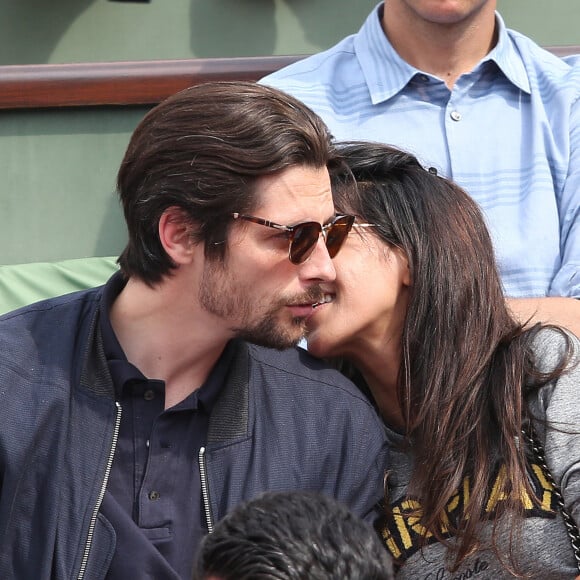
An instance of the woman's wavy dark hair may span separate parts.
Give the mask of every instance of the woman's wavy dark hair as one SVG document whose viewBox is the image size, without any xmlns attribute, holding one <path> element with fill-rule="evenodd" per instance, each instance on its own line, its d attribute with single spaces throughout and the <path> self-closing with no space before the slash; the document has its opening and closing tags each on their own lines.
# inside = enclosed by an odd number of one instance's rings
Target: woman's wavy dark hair
<svg viewBox="0 0 580 580">
<path fill-rule="evenodd" d="M 421 505 L 421 524 L 439 540 L 449 546 L 456 566 L 479 547 L 478 532 L 485 518 L 485 504 L 496 473 L 494 467 L 504 465 L 509 476 L 505 496 L 495 521 L 505 513 L 522 514 L 521 495 L 523 490 L 534 496 L 527 479 L 524 445 L 518 445 L 522 426 L 528 418 L 524 387 L 537 388 L 560 375 L 572 357 L 572 343 L 564 332 L 567 351 L 560 365 L 551 374 L 540 373 L 534 363 L 531 344 L 541 325 L 526 329 L 514 320 L 507 307 L 494 257 L 490 236 L 478 205 L 456 184 L 437 175 L 436 170 L 423 168 L 414 156 L 382 144 L 354 142 L 338 145 L 353 175 L 333 174 L 333 192 L 338 210 L 356 214 L 365 222 L 376 224 L 372 231 L 388 245 L 398 247 L 406 253 L 413 282 L 402 337 L 402 357 L 398 379 L 398 397 L 404 418 L 405 434 L 415 453 L 415 465 L 409 490 Z M 450 522 L 445 517 L 445 509 L 467 476 L 470 482 L 470 497 L 459 522 Z M 443 529 L 449 530 L 458 540 L 455 548 L 444 539 Z M 513 568 L 511 549 L 507 565 Z"/>
</svg>

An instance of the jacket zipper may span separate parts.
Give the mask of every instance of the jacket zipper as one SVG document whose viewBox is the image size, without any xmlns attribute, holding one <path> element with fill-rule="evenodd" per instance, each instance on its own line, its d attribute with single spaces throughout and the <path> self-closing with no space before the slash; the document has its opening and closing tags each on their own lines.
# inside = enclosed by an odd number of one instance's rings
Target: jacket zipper
<svg viewBox="0 0 580 580">
<path fill-rule="evenodd" d="M 116 449 L 120 425 L 122 410 L 119 402 L 115 402 L 116 406 L 116 412 L 114 429 L 110 452 L 106 466 L 104 477 L 94 510 L 90 521 L 88 533 L 82 560 L 78 576 L 78 580 L 82 580 L 85 574 L 89 556 L 92 545 L 93 537 L 99 510 L 102 503 L 108 482 Z"/>
<path fill-rule="evenodd" d="M 206 447 L 201 447 L 198 455 L 201 485 L 201 489 L 203 502 L 208 533 L 213 533 L 213 525 L 209 495 L 209 486 L 207 474 L 205 455 Z"/>
</svg>

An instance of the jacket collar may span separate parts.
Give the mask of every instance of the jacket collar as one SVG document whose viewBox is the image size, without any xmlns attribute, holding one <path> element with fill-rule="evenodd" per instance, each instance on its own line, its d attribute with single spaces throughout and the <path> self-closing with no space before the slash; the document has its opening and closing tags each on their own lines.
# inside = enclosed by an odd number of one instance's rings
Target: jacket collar
<svg viewBox="0 0 580 580">
<path fill-rule="evenodd" d="M 224 387 L 220 392 L 212 410 L 210 417 L 207 440 L 208 444 L 221 444 L 231 442 L 231 440 L 246 437 L 248 433 L 249 415 L 249 347 L 243 340 L 233 340 L 228 346 L 233 352 L 227 375 L 224 382 Z"/>
<path fill-rule="evenodd" d="M 113 381 L 109 371 L 106 357 L 104 352 L 99 321 L 101 305 L 99 304 L 92 312 L 88 330 L 87 341 L 82 356 L 82 362 L 80 378 L 80 386 L 96 395 L 108 397 L 114 400 L 115 396 Z"/>
</svg>

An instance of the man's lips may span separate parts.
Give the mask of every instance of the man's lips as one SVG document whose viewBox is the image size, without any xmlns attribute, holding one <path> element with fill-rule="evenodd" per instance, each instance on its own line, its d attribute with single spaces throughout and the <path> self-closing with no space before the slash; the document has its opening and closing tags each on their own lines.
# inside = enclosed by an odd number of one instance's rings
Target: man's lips
<svg viewBox="0 0 580 580">
<path fill-rule="evenodd" d="M 319 294 L 306 298 L 302 298 L 300 303 L 295 303 L 287 304 L 287 306 L 292 312 L 295 317 L 305 318 L 311 316 L 316 308 L 333 301 L 334 295 L 325 293 L 327 294 Z"/>
<path fill-rule="evenodd" d="M 312 304 L 292 304 L 287 306 L 292 313 L 293 317 L 298 318 L 306 318 L 310 316 L 313 312 L 313 308 Z"/>
<path fill-rule="evenodd" d="M 286 305 L 291 311 L 293 316 L 297 318 L 307 318 L 313 314 L 315 309 L 334 300 L 334 294 L 314 292 L 312 294 L 300 297 L 297 302 L 292 302 Z"/>
</svg>

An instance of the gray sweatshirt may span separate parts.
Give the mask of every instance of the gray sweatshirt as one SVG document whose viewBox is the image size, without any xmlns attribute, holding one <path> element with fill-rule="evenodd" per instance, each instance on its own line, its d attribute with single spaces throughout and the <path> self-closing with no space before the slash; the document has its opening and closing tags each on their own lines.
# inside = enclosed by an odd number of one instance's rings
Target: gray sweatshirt
<svg viewBox="0 0 580 580">
<path fill-rule="evenodd" d="M 481 550 L 465 560 L 458 570 L 451 574 L 446 566 L 446 550 L 442 544 L 430 538 L 422 551 L 419 542 L 421 531 L 417 523 L 405 515 L 405 511 L 417 505 L 406 494 L 413 463 L 412 451 L 397 451 L 397 445 L 401 440 L 401 436 L 389 430 L 389 435 L 395 447 L 391 455 L 389 481 L 393 515 L 383 530 L 383 537 L 392 555 L 404 559 L 405 563 L 398 572 L 397 578 L 420 580 L 494 580 L 513 577 L 490 550 Z M 580 388 L 580 365 L 572 369 L 558 380 L 543 387 L 529 401 L 532 412 L 537 419 L 535 429 L 544 446 L 547 463 L 556 481 L 560 485 L 565 501 L 576 522 L 580 522 L 580 405 L 578 399 Z M 529 578 L 548 580 L 574 579 L 578 573 L 570 541 L 551 487 L 536 460 L 530 458 L 529 477 L 537 496 L 541 501 L 541 508 L 536 507 L 528 498 L 524 499 L 525 517 L 515 522 L 521 534 L 515 537 L 513 547 L 519 572 L 527 574 Z M 554 369 L 563 354 L 564 339 L 553 330 L 542 330 L 535 339 L 534 347 L 537 363 L 542 371 Z M 507 556 L 510 539 L 510 518 L 503 517 L 498 528 L 497 544 L 501 552 Z M 447 509 L 450 519 L 461 511 L 468 487 L 464 486 L 455 496 Z M 494 507 L 502 496 L 494 491 L 505 475 L 504 470 L 499 470 L 485 510 L 493 517 Z M 580 360 L 580 342 L 574 337 L 575 361 Z M 492 524 L 483 530 L 482 540 L 490 541 Z M 559 429 L 545 428 L 542 419 Z"/>
</svg>

